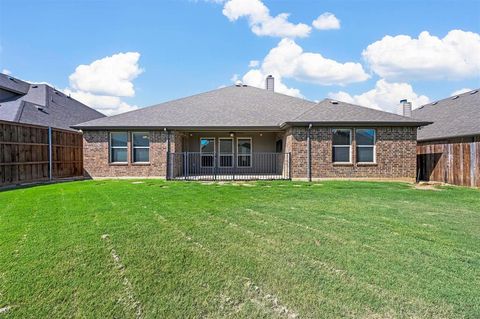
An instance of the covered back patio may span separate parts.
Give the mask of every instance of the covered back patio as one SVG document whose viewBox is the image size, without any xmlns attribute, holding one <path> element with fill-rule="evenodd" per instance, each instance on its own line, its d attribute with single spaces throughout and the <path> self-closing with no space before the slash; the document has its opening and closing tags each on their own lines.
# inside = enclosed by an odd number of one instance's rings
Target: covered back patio
<svg viewBox="0 0 480 319">
<path fill-rule="evenodd" d="M 175 136 L 175 152 L 168 152 L 168 167 L 167 178 L 173 180 L 267 180 L 290 179 L 290 154 L 285 152 L 284 132 L 260 131 L 239 132 L 233 131 L 215 131 L 182 132 L 176 131 Z"/>
</svg>

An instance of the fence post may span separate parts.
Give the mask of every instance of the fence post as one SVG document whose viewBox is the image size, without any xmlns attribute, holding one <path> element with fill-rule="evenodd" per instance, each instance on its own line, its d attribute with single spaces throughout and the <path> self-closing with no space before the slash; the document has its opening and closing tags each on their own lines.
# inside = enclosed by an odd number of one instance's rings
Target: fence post
<svg viewBox="0 0 480 319">
<path fill-rule="evenodd" d="M 470 186 L 474 187 L 476 184 L 476 178 L 475 174 L 476 166 L 475 168 L 476 162 L 476 143 L 473 141 L 470 145 L 470 180 L 471 184 Z"/>
<path fill-rule="evenodd" d="M 49 161 L 48 159 L 49 169 L 49 180 L 52 180 L 53 178 L 53 163 L 52 138 L 52 128 L 50 127 L 48 127 L 48 155 Z"/>
</svg>

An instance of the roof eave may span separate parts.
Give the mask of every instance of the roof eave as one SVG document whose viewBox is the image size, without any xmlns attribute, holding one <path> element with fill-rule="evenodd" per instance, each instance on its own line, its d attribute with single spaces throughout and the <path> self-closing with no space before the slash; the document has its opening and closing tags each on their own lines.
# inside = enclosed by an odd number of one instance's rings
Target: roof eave
<svg viewBox="0 0 480 319">
<path fill-rule="evenodd" d="M 75 129 L 88 130 L 151 130 L 183 130 L 196 131 L 200 130 L 207 131 L 229 131 L 233 130 L 240 131 L 249 131 L 253 130 L 272 131 L 277 131 L 281 130 L 279 126 L 172 126 L 170 125 L 162 126 L 105 126 L 97 125 L 87 126 L 81 124 L 70 126 Z"/>
<path fill-rule="evenodd" d="M 440 140 L 444 140 L 460 138 L 464 138 L 471 137 L 480 136 L 480 132 L 476 133 L 460 134 L 456 135 L 444 136 L 422 138 L 418 138 L 418 142 L 427 142 Z"/>
<path fill-rule="evenodd" d="M 385 127 L 392 126 L 400 126 L 419 127 L 428 125 L 433 124 L 433 122 L 419 121 L 410 122 L 392 121 L 300 121 L 296 122 L 285 122 L 279 127 L 283 128 L 299 126 L 307 126 L 311 124 L 313 126 L 333 126 L 331 125 L 340 126 L 387 126 Z"/>
</svg>

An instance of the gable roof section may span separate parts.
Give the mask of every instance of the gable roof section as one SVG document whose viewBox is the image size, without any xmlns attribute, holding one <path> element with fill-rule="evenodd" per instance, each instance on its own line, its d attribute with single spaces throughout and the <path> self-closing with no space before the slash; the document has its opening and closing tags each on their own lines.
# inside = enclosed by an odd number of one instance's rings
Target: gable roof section
<svg viewBox="0 0 480 319">
<path fill-rule="evenodd" d="M 29 86 L 26 94 L 16 95 L 0 102 L 0 120 L 54 127 L 65 129 L 72 130 L 71 125 L 99 118 L 105 115 L 91 108 L 45 84 L 30 84 L 26 82 L 14 79 L 19 83 L 24 83 Z M 5 79 L 5 74 L 1 74 L 0 79 Z"/>
<path fill-rule="evenodd" d="M 291 120 L 286 122 L 287 125 L 302 125 L 306 124 L 323 125 L 339 124 L 348 125 L 387 125 L 417 126 L 426 125 L 430 123 L 426 121 L 419 121 L 410 117 L 406 117 L 391 113 L 344 102 L 328 99 L 324 99 L 312 108 L 303 113 Z"/>
<path fill-rule="evenodd" d="M 141 127 L 182 128 L 225 128 L 232 127 L 243 128 L 265 127 L 276 128 L 287 119 L 304 112 L 316 104 L 313 102 L 249 86 L 231 86 L 159 104 L 129 112 L 100 119 L 74 126 L 80 128 L 130 128 Z"/>
<path fill-rule="evenodd" d="M 296 125 L 305 122 L 328 123 L 351 123 L 358 124 L 365 122 L 374 124 L 403 125 L 419 126 L 427 123 L 393 114 L 341 102 L 335 105 L 328 99 L 318 103 L 277 93 L 262 89 L 246 86 L 231 86 L 219 89 L 113 116 L 98 119 L 73 126 L 77 128 L 83 129 L 128 128 L 204 128 L 215 129 L 242 128 L 246 129 L 259 128 L 278 129 L 286 125 Z"/>
<path fill-rule="evenodd" d="M 413 111 L 413 117 L 420 120 L 427 119 L 433 121 L 434 123 L 418 131 L 418 140 L 421 141 L 465 136 L 480 135 L 480 93 L 478 89 L 455 96 L 447 98 L 439 101 L 427 104 Z"/>
</svg>

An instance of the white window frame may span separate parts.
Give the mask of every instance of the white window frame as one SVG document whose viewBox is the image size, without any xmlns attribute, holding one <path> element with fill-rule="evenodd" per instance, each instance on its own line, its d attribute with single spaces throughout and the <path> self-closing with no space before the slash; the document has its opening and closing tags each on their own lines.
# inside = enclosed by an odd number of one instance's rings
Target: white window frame
<svg viewBox="0 0 480 319">
<path fill-rule="evenodd" d="M 362 148 L 360 147 L 369 148 L 373 148 L 373 161 L 371 162 L 359 162 L 357 159 L 357 164 L 376 164 L 376 129 L 372 128 L 359 128 L 355 129 L 355 143 L 357 148 Z M 372 145 L 358 145 L 357 141 L 356 140 L 356 131 L 359 130 L 373 130 L 374 132 L 374 144 Z M 355 157 L 358 158 L 358 156 Z"/>
<path fill-rule="evenodd" d="M 236 158 L 236 167 L 241 168 L 251 168 L 253 164 L 253 155 L 252 157 L 253 151 L 253 141 L 252 137 L 237 137 L 236 146 L 237 155 Z M 244 140 L 242 139 L 249 140 L 250 140 L 250 146 L 251 144 L 250 150 L 250 154 L 240 154 L 238 150 L 239 148 L 239 140 Z M 249 156 L 250 158 L 250 165 L 248 166 L 239 166 L 239 160 L 238 160 L 240 156 Z"/>
<path fill-rule="evenodd" d="M 332 129 L 332 162 L 335 164 L 351 164 L 353 163 L 352 158 L 352 136 L 353 130 L 348 128 L 336 128 Z M 348 145 L 334 145 L 333 142 L 333 135 L 335 130 L 346 130 L 350 131 L 350 144 Z M 336 147 L 341 147 L 346 148 L 344 147 L 349 147 L 349 162 L 342 162 L 334 161 L 333 158 L 333 149 Z"/>
<path fill-rule="evenodd" d="M 128 131 L 112 131 L 114 132 L 109 132 L 109 162 L 112 164 L 128 164 L 128 140 L 129 136 Z M 125 146 L 113 146 L 112 143 L 112 133 L 125 133 L 127 137 L 127 145 Z M 126 149 L 127 153 L 127 161 L 123 162 L 115 162 L 113 161 L 112 150 L 114 149 Z"/>
<path fill-rule="evenodd" d="M 131 155 L 131 159 L 132 163 L 137 164 L 149 164 L 150 162 L 150 155 L 151 157 L 150 151 L 150 132 L 133 131 L 132 133 L 131 131 L 131 142 L 132 146 Z M 136 146 L 135 147 L 133 135 L 136 134 L 146 134 L 149 136 L 148 141 L 149 139 L 149 145 L 148 147 L 144 146 Z M 147 162 L 135 161 L 135 158 L 134 153 L 135 149 L 148 149 L 148 151 L 149 157 L 148 155 L 149 161 Z"/>
<path fill-rule="evenodd" d="M 218 150 L 219 148 L 218 157 L 218 167 L 223 168 L 232 168 L 234 165 L 234 150 L 235 152 L 234 138 L 230 137 L 221 137 L 219 138 L 218 139 Z M 232 149 L 232 153 L 222 153 L 221 146 L 221 141 L 223 140 L 230 140 L 231 142 Z M 221 157 L 223 156 L 229 156 L 231 159 L 231 163 L 233 163 L 229 166 L 221 165 Z"/>
<path fill-rule="evenodd" d="M 215 168 L 216 166 L 215 160 L 216 146 L 216 141 L 215 137 L 200 137 L 199 141 L 200 151 L 200 167 L 203 168 Z M 203 155 L 204 152 L 202 150 L 202 145 L 201 143 L 202 139 L 206 139 L 213 140 L 214 149 L 213 153 L 207 152 L 208 155 Z M 212 166 L 203 166 L 202 164 L 202 160 L 203 156 L 211 156 L 213 157 L 212 162 Z"/>
</svg>

